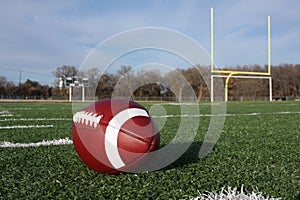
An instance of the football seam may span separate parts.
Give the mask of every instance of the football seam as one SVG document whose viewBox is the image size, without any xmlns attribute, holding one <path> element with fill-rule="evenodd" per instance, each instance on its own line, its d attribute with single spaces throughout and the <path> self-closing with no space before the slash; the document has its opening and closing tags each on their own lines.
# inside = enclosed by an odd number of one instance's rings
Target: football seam
<svg viewBox="0 0 300 200">
<path fill-rule="evenodd" d="M 81 111 L 76 113 L 75 113 L 73 117 L 73 121 L 75 124 L 79 124 L 84 125 L 88 128 L 88 127 L 96 129 L 99 124 L 103 116 L 104 115 L 96 113 L 92 112 L 86 111 Z"/>
</svg>

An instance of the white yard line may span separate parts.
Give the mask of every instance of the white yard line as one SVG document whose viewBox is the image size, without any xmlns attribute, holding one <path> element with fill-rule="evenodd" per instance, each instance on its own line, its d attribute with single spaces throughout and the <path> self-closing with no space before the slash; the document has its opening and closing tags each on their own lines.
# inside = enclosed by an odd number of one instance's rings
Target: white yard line
<svg viewBox="0 0 300 200">
<path fill-rule="evenodd" d="M 4 119 L 0 119 L 0 122 L 13 121 L 70 121 L 73 119 L 71 118 L 6 118 Z"/>
<path fill-rule="evenodd" d="M 4 111 L 0 111 L 0 117 L 12 117 L 13 115 L 10 111 L 6 110 L 2 110 Z"/>
<path fill-rule="evenodd" d="M 14 115 L 10 114 L 0 114 L 0 117 L 12 117 Z"/>
<path fill-rule="evenodd" d="M 4 114 L 11 113 L 7 110 L 2 110 L 1 112 L 0 110 L 0 114 Z"/>
<path fill-rule="evenodd" d="M 46 141 L 44 140 L 40 142 L 32 143 L 16 143 L 5 141 L 0 142 L 0 148 L 17 148 L 24 147 L 22 148 L 29 147 L 36 147 L 43 146 L 60 145 L 66 145 L 73 144 L 73 141 L 68 138 L 63 138 L 65 139 L 50 140 Z"/>
<path fill-rule="evenodd" d="M 50 109 L 52 108 L 40 107 L 27 107 L 23 108 L 22 107 L 18 108 L 8 108 L 6 109 L 13 110 L 35 110 L 40 109 L 43 110 Z"/>
<path fill-rule="evenodd" d="M 261 113 L 234 113 L 216 114 L 207 114 L 189 115 L 170 115 L 154 116 L 151 117 L 155 118 L 170 118 L 189 117 L 204 117 L 223 116 L 227 117 L 234 116 L 247 116 L 266 115 L 276 115 L 295 114 L 300 114 L 300 111 L 281 111 L 283 112 L 279 112 Z M 3 119 L 0 119 L 0 122 L 17 121 L 72 121 L 72 118 L 7 118 Z"/>
<path fill-rule="evenodd" d="M 0 130 L 3 129 L 18 129 L 33 128 L 50 128 L 55 126 L 51 125 L 17 125 L 15 126 L 0 126 Z"/>
</svg>

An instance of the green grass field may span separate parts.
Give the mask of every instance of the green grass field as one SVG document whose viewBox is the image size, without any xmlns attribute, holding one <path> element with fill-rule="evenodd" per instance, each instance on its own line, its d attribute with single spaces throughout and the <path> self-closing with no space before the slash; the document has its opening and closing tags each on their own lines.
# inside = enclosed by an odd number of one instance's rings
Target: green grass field
<svg viewBox="0 0 300 200">
<path fill-rule="evenodd" d="M 214 150 L 203 159 L 197 159 L 198 152 L 209 124 L 210 116 L 201 117 L 197 136 L 188 151 L 174 163 L 168 167 L 154 172 L 135 174 L 105 175 L 97 173 L 89 169 L 81 162 L 72 144 L 20 148 L 8 147 L 0 147 L 0 168 L 1 172 L 0 191 L 0 199 L 185 199 L 194 198 L 206 191 L 220 191 L 224 187 L 244 187 L 245 192 L 260 191 L 266 196 L 279 197 L 286 199 L 296 199 L 300 197 L 300 102 L 232 102 L 227 104 L 227 114 L 223 131 Z M 43 141 L 67 138 L 71 139 L 72 105 L 68 103 L 0 103 L 0 145 L 5 141 L 13 143 L 35 143 Z M 181 118 L 177 116 L 168 118 L 161 132 L 161 144 L 166 145 L 173 138 Z M 178 105 L 162 103 L 168 115 L 180 115 L 180 110 Z M 199 105 L 201 114 L 210 114 L 210 103 L 205 103 Z M 142 103 L 147 109 L 154 103 Z"/>
</svg>

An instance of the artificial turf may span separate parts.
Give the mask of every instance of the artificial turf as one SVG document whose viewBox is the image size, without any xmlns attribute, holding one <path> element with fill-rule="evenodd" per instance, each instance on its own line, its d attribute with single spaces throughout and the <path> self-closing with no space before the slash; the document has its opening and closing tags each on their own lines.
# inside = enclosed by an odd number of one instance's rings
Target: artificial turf
<svg viewBox="0 0 300 200">
<path fill-rule="evenodd" d="M 260 191 L 267 196 L 280 197 L 284 199 L 298 199 L 300 190 L 300 102 L 229 102 L 227 106 L 227 115 L 222 133 L 213 150 L 203 159 L 198 159 L 198 153 L 209 125 L 211 116 L 207 115 L 201 116 L 197 135 L 187 152 L 176 161 L 167 167 L 157 171 L 134 174 L 107 175 L 97 173 L 91 170 L 82 163 L 72 145 L 51 146 L 20 148 L 0 148 L 0 168 L 1 172 L 0 189 L 0 199 L 187 199 L 195 197 L 206 191 L 219 191 L 224 187 L 243 187 L 247 192 Z M 72 104 L 66 103 L 0 103 L 0 111 L 11 115 L 0 115 L 0 127 L 23 125 L 53 125 L 53 127 L 43 128 L 32 128 L 0 129 L 0 143 L 4 141 L 23 143 L 32 143 L 41 141 L 58 139 L 67 137 L 71 139 Z M 175 116 L 167 118 L 161 131 L 161 143 L 162 147 L 168 144 L 174 136 L 180 123 L 180 106 L 175 104 L 157 102 L 153 103 L 142 103 L 148 110 L 152 105 L 157 104 L 164 107 L 166 114 Z M 199 103 L 200 114 L 210 114 L 211 103 Z"/>
</svg>

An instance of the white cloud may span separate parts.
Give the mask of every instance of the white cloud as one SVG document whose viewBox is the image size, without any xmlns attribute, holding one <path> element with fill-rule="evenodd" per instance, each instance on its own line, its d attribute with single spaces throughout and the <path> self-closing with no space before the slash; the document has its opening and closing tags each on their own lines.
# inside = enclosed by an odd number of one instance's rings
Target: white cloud
<svg viewBox="0 0 300 200">
<path fill-rule="evenodd" d="M 279 64 L 286 61 L 285 57 L 294 58 L 297 53 L 289 51 L 289 56 L 287 51 L 295 46 L 299 49 L 300 43 L 294 39 L 294 43 L 290 40 L 300 33 L 300 28 L 298 20 L 299 16 L 297 9 L 299 6 L 299 1 L 285 1 L 281 0 L 273 1 L 268 0 L 264 1 L 233 1 L 228 1 L 228 4 L 220 7 L 217 6 L 215 10 L 216 50 L 216 62 L 221 65 L 254 64 L 267 64 L 267 16 L 271 15 L 271 21 L 272 55 L 272 62 L 275 64 Z M 299 58 L 290 60 L 291 63 L 300 62 Z"/>
<path fill-rule="evenodd" d="M 209 51 L 210 47 L 210 7 L 215 7 L 216 55 L 216 61 L 219 66 L 243 64 L 266 64 L 266 38 L 267 16 L 271 14 L 272 26 L 272 48 L 273 56 L 272 61 L 276 64 L 284 62 L 300 63 L 299 52 L 300 14 L 297 10 L 300 6 L 298 0 L 281 0 L 273 1 L 269 0 L 261 1 L 257 0 L 249 1 L 230 0 L 225 2 L 215 1 L 198 1 L 194 0 L 184 1 L 176 1 L 153 1 L 149 2 L 139 1 L 124 2 L 120 1 L 99 1 L 95 2 L 73 1 L 5 1 L 0 8 L 0 66 L 8 66 L 16 68 L 25 68 L 29 70 L 40 70 L 53 71 L 56 67 L 66 64 L 79 66 L 89 51 L 98 44 L 112 35 L 129 29 L 152 26 L 170 28 L 191 36 Z"/>
</svg>

